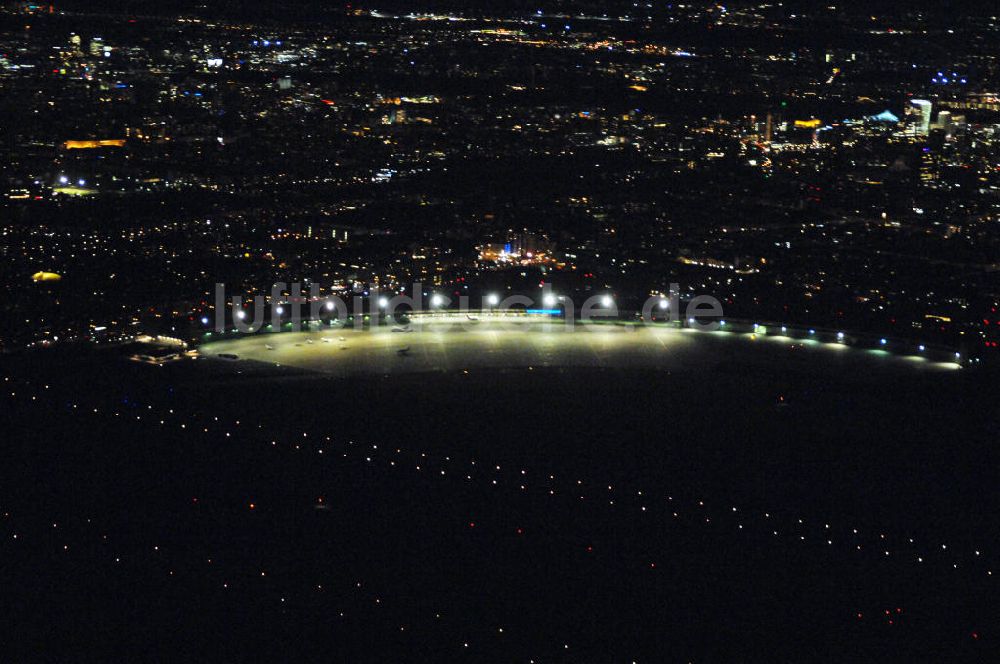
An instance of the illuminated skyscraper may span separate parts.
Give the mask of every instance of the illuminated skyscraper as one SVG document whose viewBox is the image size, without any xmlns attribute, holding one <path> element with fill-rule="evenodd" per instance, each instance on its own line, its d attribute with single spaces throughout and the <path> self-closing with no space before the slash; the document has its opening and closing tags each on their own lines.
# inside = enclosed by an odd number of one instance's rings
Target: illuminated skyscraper
<svg viewBox="0 0 1000 664">
<path fill-rule="evenodd" d="M 932 112 L 932 102 L 920 99 L 912 99 L 911 104 L 910 113 L 918 115 L 913 130 L 916 135 L 923 136 L 928 136 L 930 127 Z"/>
</svg>

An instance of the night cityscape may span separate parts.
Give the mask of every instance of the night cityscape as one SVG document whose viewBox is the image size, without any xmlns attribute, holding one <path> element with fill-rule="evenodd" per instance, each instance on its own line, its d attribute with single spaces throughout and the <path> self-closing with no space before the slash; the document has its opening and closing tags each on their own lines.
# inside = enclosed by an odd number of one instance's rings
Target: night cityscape
<svg viewBox="0 0 1000 664">
<path fill-rule="evenodd" d="M 5 432 L 0 480 L 0 592 L 7 627 L 0 639 L 4 661 L 668 662 L 847 661 L 996 661 L 1000 652 L 1000 414 L 991 391 L 1000 363 L 1000 6 L 988 2 L 961 12 L 933 3 L 503 1 L 241 2 L 0 2 L 0 424 Z"/>
</svg>

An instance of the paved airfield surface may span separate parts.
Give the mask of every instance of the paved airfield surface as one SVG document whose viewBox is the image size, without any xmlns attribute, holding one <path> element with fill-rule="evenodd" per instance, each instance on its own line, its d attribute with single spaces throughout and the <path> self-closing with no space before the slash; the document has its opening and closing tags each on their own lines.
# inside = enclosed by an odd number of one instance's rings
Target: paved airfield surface
<svg viewBox="0 0 1000 664">
<path fill-rule="evenodd" d="M 924 357 L 781 336 L 723 332 L 705 332 L 654 325 L 612 324 L 577 324 L 571 327 L 561 320 L 518 317 L 495 317 L 471 320 L 463 316 L 415 318 L 405 331 L 396 325 L 366 329 L 327 327 L 314 331 L 259 334 L 205 344 L 201 348 L 202 357 L 236 356 L 240 361 L 247 360 L 341 376 L 467 370 L 483 368 L 561 367 L 683 369 L 711 368 L 721 364 L 751 365 L 782 363 L 783 367 L 813 370 L 830 363 L 843 369 L 862 371 L 955 370 L 957 364 L 933 362 Z"/>
</svg>

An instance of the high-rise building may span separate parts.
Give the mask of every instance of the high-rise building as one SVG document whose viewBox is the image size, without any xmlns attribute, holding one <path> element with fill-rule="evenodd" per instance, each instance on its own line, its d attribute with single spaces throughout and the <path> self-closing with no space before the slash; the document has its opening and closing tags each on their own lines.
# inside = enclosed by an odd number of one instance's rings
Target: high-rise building
<svg viewBox="0 0 1000 664">
<path fill-rule="evenodd" d="M 936 125 L 947 133 L 951 131 L 952 125 L 952 115 L 949 111 L 943 110 L 938 113 L 938 119 Z"/>
<path fill-rule="evenodd" d="M 910 113 L 917 116 L 913 129 L 914 134 L 920 136 L 927 136 L 930 130 L 932 111 L 933 106 L 931 101 L 920 99 L 913 99 L 911 102 Z"/>
</svg>

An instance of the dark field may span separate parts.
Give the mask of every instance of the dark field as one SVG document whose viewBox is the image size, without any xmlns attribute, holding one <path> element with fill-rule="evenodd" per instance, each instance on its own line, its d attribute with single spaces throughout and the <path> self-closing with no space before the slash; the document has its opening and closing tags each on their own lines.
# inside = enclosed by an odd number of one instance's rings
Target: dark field
<svg viewBox="0 0 1000 664">
<path fill-rule="evenodd" d="M 896 365 L 867 372 L 831 353 L 827 362 L 781 362 L 748 346 L 744 355 L 677 369 L 516 369 L 335 378 L 253 364 L 198 361 L 156 369 L 101 354 L 3 358 L 4 463 L 0 483 L 0 580 L 8 633 L 1 644 L 13 660 L 31 654 L 52 660 L 83 659 L 173 660 L 180 654 L 208 661 L 309 656 L 329 661 L 556 661 L 927 660 L 986 659 L 998 646 L 998 561 L 997 419 L 987 375 L 968 370 L 929 372 Z M 91 376 L 86 385 L 61 376 Z"/>
</svg>

